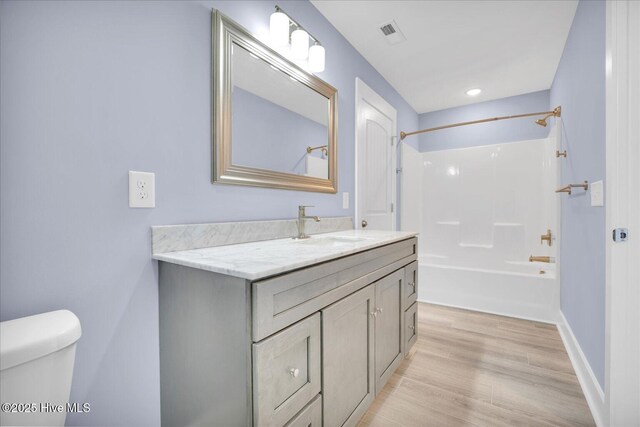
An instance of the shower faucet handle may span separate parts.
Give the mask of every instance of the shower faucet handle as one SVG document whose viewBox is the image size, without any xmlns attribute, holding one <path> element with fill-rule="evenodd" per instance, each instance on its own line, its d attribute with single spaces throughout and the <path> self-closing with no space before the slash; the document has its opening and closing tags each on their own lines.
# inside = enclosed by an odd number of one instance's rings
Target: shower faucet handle
<svg viewBox="0 0 640 427">
<path fill-rule="evenodd" d="M 542 235 L 541 236 L 540 241 L 541 245 L 544 241 L 547 241 L 549 247 L 550 246 L 552 245 L 552 234 L 550 229 L 548 229 L 546 234 Z"/>
</svg>

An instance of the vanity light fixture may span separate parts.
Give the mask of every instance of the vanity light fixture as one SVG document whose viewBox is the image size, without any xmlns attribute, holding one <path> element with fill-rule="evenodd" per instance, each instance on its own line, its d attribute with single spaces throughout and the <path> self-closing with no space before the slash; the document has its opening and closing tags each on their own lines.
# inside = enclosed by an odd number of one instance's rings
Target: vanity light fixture
<svg viewBox="0 0 640 427">
<path fill-rule="evenodd" d="M 300 60 L 304 60 L 308 58 L 309 54 L 309 35 L 303 28 L 298 28 L 292 32 L 291 37 L 291 53 L 294 58 Z"/>
<path fill-rule="evenodd" d="M 309 54 L 308 63 L 309 67 L 312 72 L 320 72 L 324 71 L 325 65 L 325 48 L 317 42 L 309 48 Z"/>
<path fill-rule="evenodd" d="M 482 90 L 478 88 L 474 88 L 466 91 L 466 94 L 473 97 L 479 95 L 482 91 Z"/>
<path fill-rule="evenodd" d="M 303 65 L 313 72 L 322 72 L 325 68 L 325 49 L 316 38 L 307 31 L 298 23 L 286 14 L 280 7 L 276 5 L 275 12 L 270 15 L 270 38 L 273 47 L 280 52 L 287 52 L 286 48 L 290 46 L 290 54 L 293 60 L 297 62 L 306 61 Z M 310 46 L 310 41 L 314 43 Z"/>
<path fill-rule="evenodd" d="M 276 6 L 276 10 L 270 17 L 270 32 L 271 42 L 274 46 L 279 47 L 286 46 L 289 42 L 289 17 Z"/>
</svg>

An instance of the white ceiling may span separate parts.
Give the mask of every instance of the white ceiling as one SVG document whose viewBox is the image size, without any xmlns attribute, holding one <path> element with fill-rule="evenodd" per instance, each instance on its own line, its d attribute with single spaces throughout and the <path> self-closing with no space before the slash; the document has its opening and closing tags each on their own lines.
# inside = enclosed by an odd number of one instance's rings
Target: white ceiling
<svg viewBox="0 0 640 427">
<path fill-rule="evenodd" d="M 547 89 L 551 86 L 577 6 L 577 0 L 445 1 L 352 1 L 310 0 L 314 5 L 419 113 L 423 113 Z M 396 22 L 407 40 L 399 44 L 389 45 L 378 27 L 392 20 Z M 480 96 L 470 97 L 464 94 L 469 88 L 482 88 Z"/>
</svg>

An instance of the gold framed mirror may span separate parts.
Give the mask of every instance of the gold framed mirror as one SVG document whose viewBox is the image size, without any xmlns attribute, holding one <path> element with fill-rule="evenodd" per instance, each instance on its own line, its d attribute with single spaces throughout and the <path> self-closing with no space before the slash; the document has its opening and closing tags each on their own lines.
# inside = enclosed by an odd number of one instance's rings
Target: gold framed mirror
<svg viewBox="0 0 640 427">
<path fill-rule="evenodd" d="M 212 158 L 214 183 L 331 193 L 337 193 L 337 89 L 293 63 L 261 42 L 242 27 L 214 9 L 212 16 L 213 76 L 213 141 Z"/>
</svg>

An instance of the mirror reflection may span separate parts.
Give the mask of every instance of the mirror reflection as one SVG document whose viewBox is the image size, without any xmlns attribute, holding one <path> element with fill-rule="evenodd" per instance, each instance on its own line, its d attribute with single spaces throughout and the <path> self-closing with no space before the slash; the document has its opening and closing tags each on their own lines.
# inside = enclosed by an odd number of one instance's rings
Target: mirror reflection
<svg viewBox="0 0 640 427">
<path fill-rule="evenodd" d="M 236 43 L 232 43 L 232 96 L 231 100 L 232 112 L 232 164 L 324 179 L 328 179 L 329 171 L 329 156 L 334 155 L 328 151 L 329 133 L 329 99 L 251 53 Z"/>
</svg>

